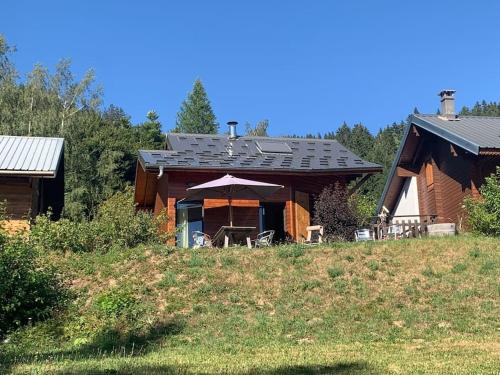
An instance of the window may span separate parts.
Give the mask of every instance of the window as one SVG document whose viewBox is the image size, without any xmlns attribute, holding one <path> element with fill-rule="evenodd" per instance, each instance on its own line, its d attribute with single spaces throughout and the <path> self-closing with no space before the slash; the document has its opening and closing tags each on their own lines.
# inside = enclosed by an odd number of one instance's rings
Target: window
<svg viewBox="0 0 500 375">
<path fill-rule="evenodd" d="M 432 161 L 428 161 L 425 165 L 425 173 L 427 186 L 429 189 L 433 188 L 434 181 L 433 170 L 433 166 Z"/>
</svg>

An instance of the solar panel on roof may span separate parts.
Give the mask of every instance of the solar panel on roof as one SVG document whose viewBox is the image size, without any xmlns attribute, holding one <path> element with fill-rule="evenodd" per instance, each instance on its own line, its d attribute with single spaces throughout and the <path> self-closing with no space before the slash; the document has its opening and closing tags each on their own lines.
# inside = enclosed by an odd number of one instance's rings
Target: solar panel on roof
<svg viewBox="0 0 500 375">
<path fill-rule="evenodd" d="M 292 150 L 287 143 L 283 142 L 273 142 L 263 141 L 259 141 L 255 143 L 259 149 L 262 153 L 272 153 L 291 154 Z"/>
</svg>

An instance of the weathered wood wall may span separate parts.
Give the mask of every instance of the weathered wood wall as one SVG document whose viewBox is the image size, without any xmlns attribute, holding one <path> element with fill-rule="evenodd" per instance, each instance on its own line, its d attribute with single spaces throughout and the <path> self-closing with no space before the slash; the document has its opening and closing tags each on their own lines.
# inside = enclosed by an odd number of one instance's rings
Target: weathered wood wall
<svg viewBox="0 0 500 375">
<path fill-rule="evenodd" d="M 139 209 L 148 209 L 157 214 L 166 209 L 169 220 L 165 229 L 169 231 L 175 230 L 176 209 L 175 205 L 178 200 L 185 198 L 187 188 L 199 184 L 222 177 L 225 173 L 220 172 L 187 170 L 183 171 L 165 171 L 163 176 L 158 180 L 158 173 L 152 173 L 144 170 L 138 162 L 136 177 L 136 187 L 135 198 Z M 296 213 L 295 195 L 297 191 L 307 194 L 311 196 L 320 193 L 324 186 L 338 182 L 345 183 L 356 176 L 350 175 L 331 175 L 303 174 L 299 175 L 287 174 L 245 172 L 229 171 L 233 176 L 283 185 L 283 189 L 268 197 L 264 202 L 285 202 L 285 213 L 286 231 L 288 235 L 294 238 L 298 237 L 298 229 L 296 223 Z M 204 229 L 207 234 L 212 235 L 223 225 L 227 225 L 229 221 L 228 204 L 227 200 L 219 199 L 205 199 L 204 204 Z M 258 214 L 259 200 L 233 200 L 234 225 L 254 226 L 258 229 Z"/>
<path fill-rule="evenodd" d="M 0 177 L 0 201 L 7 201 L 7 214 L 10 219 L 17 220 L 26 219 L 32 207 L 32 185 L 29 178 L 11 177 Z"/>
<path fill-rule="evenodd" d="M 424 133 L 422 141 L 424 146 L 420 150 L 419 154 L 416 159 L 416 166 L 419 171 L 417 179 L 420 215 L 438 214 L 438 222 L 450 222 L 459 223 L 463 221 L 465 214 L 463 207 L 463 201 L 466 196 L 479 196 L 479 189 L 484 182 L 485 177 L 489 175 L 495 170 L 495 166 L 500 164 L 500 158 L 487 158 L 476 156 L 461 149 L 440 138 L 428 133 Z M 428 186 L 425 169 L 425 162 L 432 162 L 433 178 L 434 182 L 432 186 Z"/>
</svg>

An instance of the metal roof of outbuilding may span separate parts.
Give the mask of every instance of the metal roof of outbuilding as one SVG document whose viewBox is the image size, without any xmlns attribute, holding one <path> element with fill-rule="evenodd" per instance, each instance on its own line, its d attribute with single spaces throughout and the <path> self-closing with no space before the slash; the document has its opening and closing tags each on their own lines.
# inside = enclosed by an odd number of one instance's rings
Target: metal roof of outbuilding
<svg viewBox="0 0 500 375">
<path fill-rule="evenodd" d="M 286 138 L 241 136 L 234 140 L 229 140 L 227 135 L 209 135 L 169 133 L 167 137 L 167 150 L 139 150 L 139 160 L 145 169 L 157 169 L 161 166 L 167 169 L 201 169 L 234 170 L 286 171 L 290 172 L 303 171 L 326 172 L 344 170 L 356 170 L 365 172 L 377 172 L 383 169 L 379 165 L 363 160 L 335 140 L 325 140 L 301 138 Z"/>
<path fill-rule="evenodd" d="M 10 136 L 0 135 L 0 175 L 13 175 L 49 177 L 55 177 L 62 155 L 64 139 L 60 138 L 37 137 L 21 136 Z"/>
</svg>

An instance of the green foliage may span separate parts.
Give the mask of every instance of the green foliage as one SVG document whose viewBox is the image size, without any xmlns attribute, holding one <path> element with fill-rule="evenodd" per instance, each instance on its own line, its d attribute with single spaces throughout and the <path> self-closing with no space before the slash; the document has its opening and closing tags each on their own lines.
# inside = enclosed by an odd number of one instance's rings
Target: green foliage
<svg viewBox="0 0 500 375">
<path fill-rule="evenodd" d="M 198 78 L 194 83 L 193 90 L 188 95 L 187 99 L 182 103 L 181 108 L 177 115 L 176 127 L 173 130 L 173 132 L 184 133 L 211 134 L 216 134 L 219 126 L 213 113 L 209 99 L 201 81 Z"/>
<path fill-rule="evenodd" d="M 489 116 L 496 117 L 500 116 L 500 102 L 491 102 L 489 103 L 484 100 L 482 102 L 478 102 L 470 109 L 464 106 L 460 112 L 460 115 L 485 116 Z"/>
<path fill-rule="evenodd" d="M 303 256 L 305 253 L 305 249 L 303 246 L 299 245 L 292 245 L 290 246 L 284 246 L 279 248 L 278 250 L 278 254 L 277 254 L 279 258 L 285 258 L 283 259 L 290 258 L 292 259 L 297 258 Z"/>
<path fill-rule="evenodd" d="M 480 188 L 481 197 L 477 199 L 469 198 L 464 199 L 465 205 L 468 215 L 468 221 L 474 232 L 480 233 L 493 236 L 500 236 L 500 167 L 497 167 L 496 173 L 486 178 L 485 182 Z"/>
<path fill-rule="evenodd" d="M 117 317 L 128 312 L 137 302 L 131 291 L 125 288 L 115 288 L 101 294 L 96 298 L 95 303 L 96 308 L 107 317 Z"/>
<path fill-rule="evenodd" d="M 355 201 L 350 199 L 346 188 L 338 183 L 325 187 L 319 195 L 314 203 L 314 222 L 324 227 L 324 238 L 328 241 L 337 241 L 342 240 L 344 241 L 353 240 L 354 232 L 362 221 L 359 216 Z"/>
<path fill-rule="evenodd" d="M 377 202 L 371 195 L 366 195 L 358 193 L 351 195 L 350 199 L 355 207 L 356 211 L 356 215 L 358 219 L 358 226 L 366 226 L 370 224 L 371 220 L 375 214 Z"/>
<path fill-rule="evenodd" d="M 18 83 L 15 68 L 11 62 L 10 56 L 14 49 L 8 46 L 4 38 L 0 36 L 0 134 L 64 137 L 65 141 L 65 158 L 64 162 L 65 178 L 65 216 L 79 220 L 93 217 L 96 213 L 99 204 L 134 181 L 138 148 L 157 149 L 162 147 L 164 141 L 160 131 L 161 127 L 156 113 L 150 112 L 145 123 L 133 126 L 123 110 L 112 105 L 105 110 L 101 110 L 102 90 L 95 82 L 93 70 L 89 70 L 79 79 L 74 77 L 69 60 L 61 60 L 52 75 L 45 66 L 36 65 L 23 81 Z"/>
<path fill-rule="evenodd" d="M 379 269 L 379 265 L 377 261 L 375 260 L 369 260 L 367 263 L 367 267 L 372 271 L 377 271 Z"/>
<path fill-rule="evenodd" d="M 44 251 L 71 251 L 75 252 L 108 251 L 112 246 L 130 248 L 142 243 L 164 243 L 169 235 L 159 230 L 165 225 L 167 217 L 163 214 L 154 217 L 151 213 L 135 209 L 133 198 L 133 190 L 129 187 L 123 192 L 118 192 L 102 204 L 99 208 L 96 216 L 93 220 L 73 221 L 66 219 L 55 221 L 50 220 L 50 215 L 41 215 L 36 218 L 30 234 L 30 241 L 36 247 Z"/>
<path fill-rule="evenodd" d="M 177 277 L 174 271 L 166 271 L 163 276 L 162 280 L 159 282 L 158 286 L 162 288 L 169 288 L 174 286 L 177 285 Z"/>
<path fill-rule="evenodd" d="M 452 273 L 461 273 L 467 269 L 467 265 L 463 263 L 458 263 L 454 265 L 451 270 Z"/>
<path fill-rule="evenodd" d="M 66 296 L 61 282 L 54 268 L 42 263 L 36 252 L 22 236 L 6 237 L 0 234 L 0 281 L 0 338 L 10 331 L 29 322 L 34 322 L 48 318 L 54 309 L 62 304 Z"/>
<path fill-rule="evenodd" d="M 480 257 L 481 256 L 481 252 L 478 248 L 474 248 L 469 251 L 469 255 L 470 257 L 475 259 Z"/>
<path fill-rule="evenodd" d="M 339 266 L 335 266 L 333 267 L 329 267 L 327 270 L 327 272 L 330 278 L 334 279 L 343 275 L 344 274 L 344 270 Z"/>
</svg>

